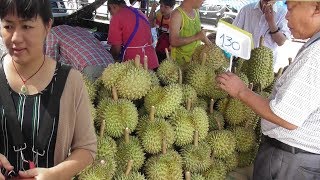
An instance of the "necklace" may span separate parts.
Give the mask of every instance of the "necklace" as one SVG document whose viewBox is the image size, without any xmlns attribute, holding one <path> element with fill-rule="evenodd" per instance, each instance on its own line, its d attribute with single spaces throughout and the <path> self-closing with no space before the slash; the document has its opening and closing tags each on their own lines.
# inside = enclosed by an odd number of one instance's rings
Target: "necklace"
<svg viewBox="0 0 320 180">
<path fill-rule="evenodd" d="M 31 75 L 31 76 L 24 80 L 20 73 L 18 71 L 12 58 L 12 63 L 16 71 L 23 83 L 23 84 L 20 90 L 22 94 L 26 94 L 28 93 L 28 89 L 26 85 L 26 82 L 29 80 L 38 73 L 43 66 L 45 61 L 45 54 L 43 60 L 43 61 L 40 67 L 38 68 L 36 72 Z"/>
</svg>

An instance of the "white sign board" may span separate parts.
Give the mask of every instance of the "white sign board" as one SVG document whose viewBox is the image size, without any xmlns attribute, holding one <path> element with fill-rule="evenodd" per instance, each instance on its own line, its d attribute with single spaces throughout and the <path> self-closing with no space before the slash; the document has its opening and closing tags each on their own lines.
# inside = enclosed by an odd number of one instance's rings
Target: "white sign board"
<svg viewBox="0 0 320 180">
<path fill-rule="evenodd" d="M 247 60 L 250 59 L 250 55 L 253 48 L 252 34 L 224 21 L 220 20 L 218 23 L 216 39 L 216 42 L 215 40 L 217 46 L 233 55 L 233 56 L 240 57 Z"/>
</svg>

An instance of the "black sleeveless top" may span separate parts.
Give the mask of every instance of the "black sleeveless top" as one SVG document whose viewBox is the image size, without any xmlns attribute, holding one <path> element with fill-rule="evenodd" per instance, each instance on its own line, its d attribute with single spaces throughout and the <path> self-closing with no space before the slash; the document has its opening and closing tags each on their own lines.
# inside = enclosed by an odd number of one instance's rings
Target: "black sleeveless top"
<svg viewBox="0 0 320 180">
<path fill-rule="evenodd" d="M 50 137 L 45 152 L 43 156 L 36 154 L 38 153 L 33 152 L 33 148 L 35 144 L 35 138 L 42 138 L 38 135 L 40 126 L 39 125 L 43 117 L 44 113 L 48 106 L 49 98 L 52 94 L 52 91 L 56 81 L 57 72 L 61 65 L 60 63 L 57 63 L 56 69 L 53 77 L 51 81 L 47 87 L 42 91 L 37 94 L 33 95 L 26 95 L 17 93 L 10 89 L 10 93 L 14 103 L 18 118 L 19 123 L 21 129 L 17 130 L 22 132 L 25 142 L 27 146 L 25 150 L 23 150 L 23 155 L 26 160 L 34 162 L 36 167 L 41 167 L 48 168 L 54 166 L 54 153 L 56 141 L 58 123 L 59 119 L 58 117 L 52 118 L 53 123 L 51 131 L 46 133 L 50 133 Z M 15 152 L 12 145 L 9 141 L 7 127 L 7 120 L 5 116 L 4 104 L 0 103 L 0 153 L 4 155 L 9 161 L 15 170 L 29 170 L 29 164 L 22 161 L 20 152 Z M 3 168 L 1 172 L 5 171 Z"/>
</svg>

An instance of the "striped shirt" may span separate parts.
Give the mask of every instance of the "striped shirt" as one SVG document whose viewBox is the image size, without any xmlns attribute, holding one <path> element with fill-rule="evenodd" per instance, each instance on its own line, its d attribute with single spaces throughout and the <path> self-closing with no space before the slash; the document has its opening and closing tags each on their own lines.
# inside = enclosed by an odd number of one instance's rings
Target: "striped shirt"
<svg viewBox="0 0 320 180">
<path fill-rule="evenodd" d="M 269 26 L 265 18 L 265 16 L 260 7 L 260 1 L 246 5 L 242 8 L 233 23 L 236 26 L 252 34 L 253 39 L 255 48 L 259 46 L 260 37 L 264 37 L 264 43 L 263 45 L 273 50 L 274 62 L 276 62 L 277 52 L 278 45 L 272 38 L 271 34 L 269 34 L 270 30 Z M 274 15 L 276 25 L 280 28 L 280 32 L 281 32 L 288 38 L 290 38 L 291 34 L 290 30 L 287 26 L 287 21 L 285 17 L 287 10 L 282 6 L 275 4 L 273 7 L 275 17 Z"/>
<path fill-rule="evenodd" d="M 56 60 L 70 65 L 77 70 L 81 71 L 87 66 L 98 66 L 107 67 L 109 64 L 115 62 L 112 56 L 94 36 L 87 30 L 83 28 L 77 27 L 73 27 L 66 25 L 61 25 L 52 28 L 51 33 L 48 34 L 46 42 L 46 54 Z"/>
<path fill-rule="evenodd" d="M 314 153 L 320 154 L 320 32 L 319 32 L 311 38 L 302 48 L 299 52 L 295 60 L 278 80 L 276 83 L 270 98 L 270 108 L 275 114 L 288 122 L 299 127 L 294 130 L 288 130 L 266 120 L 261 120 L 262 130 L 263 134 L 276 139 L 286 144 Z"/>
<path fill-rule="evenodd" d="M 14 104 L 16 108 L 18 119 L 23 136 L 26 144 L 26 148 L 23 152 L 24 158 L 35 163 L 36 167 L 44 167 L 48 168 L 54 166 L 54 153 L 56 142 L 57 133 L 57 129 L 59 121 L 59 117 L 53 117 L 53 124 L 52 128 L 50 132 L 50 136 L 48 144 L 44 156 L 38 156 L 32 152 L 32 148 L 35 147 L 35 139 L 39 137 L 38 135 L 41 122 L 41 117 L 43 117 L 44 113 L 48 106 L 49 98 L 52 94 L 52 91 L 56 80 L 56 76 L 57 72 L 59 66 L 57 66 L 56 71 L 50 83 L 44 90 L 37 94 L 33 95 L 25 95 L 17 93 L 10 89 L 10 92 L 13 99 Z M 8 139 L 9 132 L 7 131 L 8 127 L 7 122 L 8 120 L 5 116 L 4 104 L 0 104 L 0 153 L 4 155 L 9 161 L 11 165 L 15 167 L 16 170 L 28 170 L 29 168 L 28 164 L 23 162 L 21 157 L 20 152 L 15 152 L 11 143 Z"/>
</svg>

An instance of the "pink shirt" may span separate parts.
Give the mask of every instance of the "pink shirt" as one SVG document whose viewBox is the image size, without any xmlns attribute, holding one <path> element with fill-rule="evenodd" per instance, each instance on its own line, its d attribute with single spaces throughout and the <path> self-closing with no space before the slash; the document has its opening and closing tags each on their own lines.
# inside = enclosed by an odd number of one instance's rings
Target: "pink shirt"
<svg viewBox="0 0 320 180">
<path fill-rule="evenodd" d="M 138 30 L 133 39 L 129 45 L 125 53 L 124 58 L 125 61 L 134 59 L 137 54 L 139 54 L 141 58 L 141 64 L 143 64 L 143 58 L 145 54 L 148 58 L 148 63 L 149 69 L 153 69 L 158 67 L 159 65 L 155 50 L 152 44 L 152 40 L 151 29 L 149 25 L 140 17 Z M 127 8 L 122 8 L 118 13 L 112 16 L 110 23 L 108 37 L 108 42 L 112 45 L 124 45 L 128 40 L 131 34 L 134 30 L 136 19 L 135 13 Z M 138 12 L 147 19 L 145 15 L 140 11 Z"/>
</svg>

